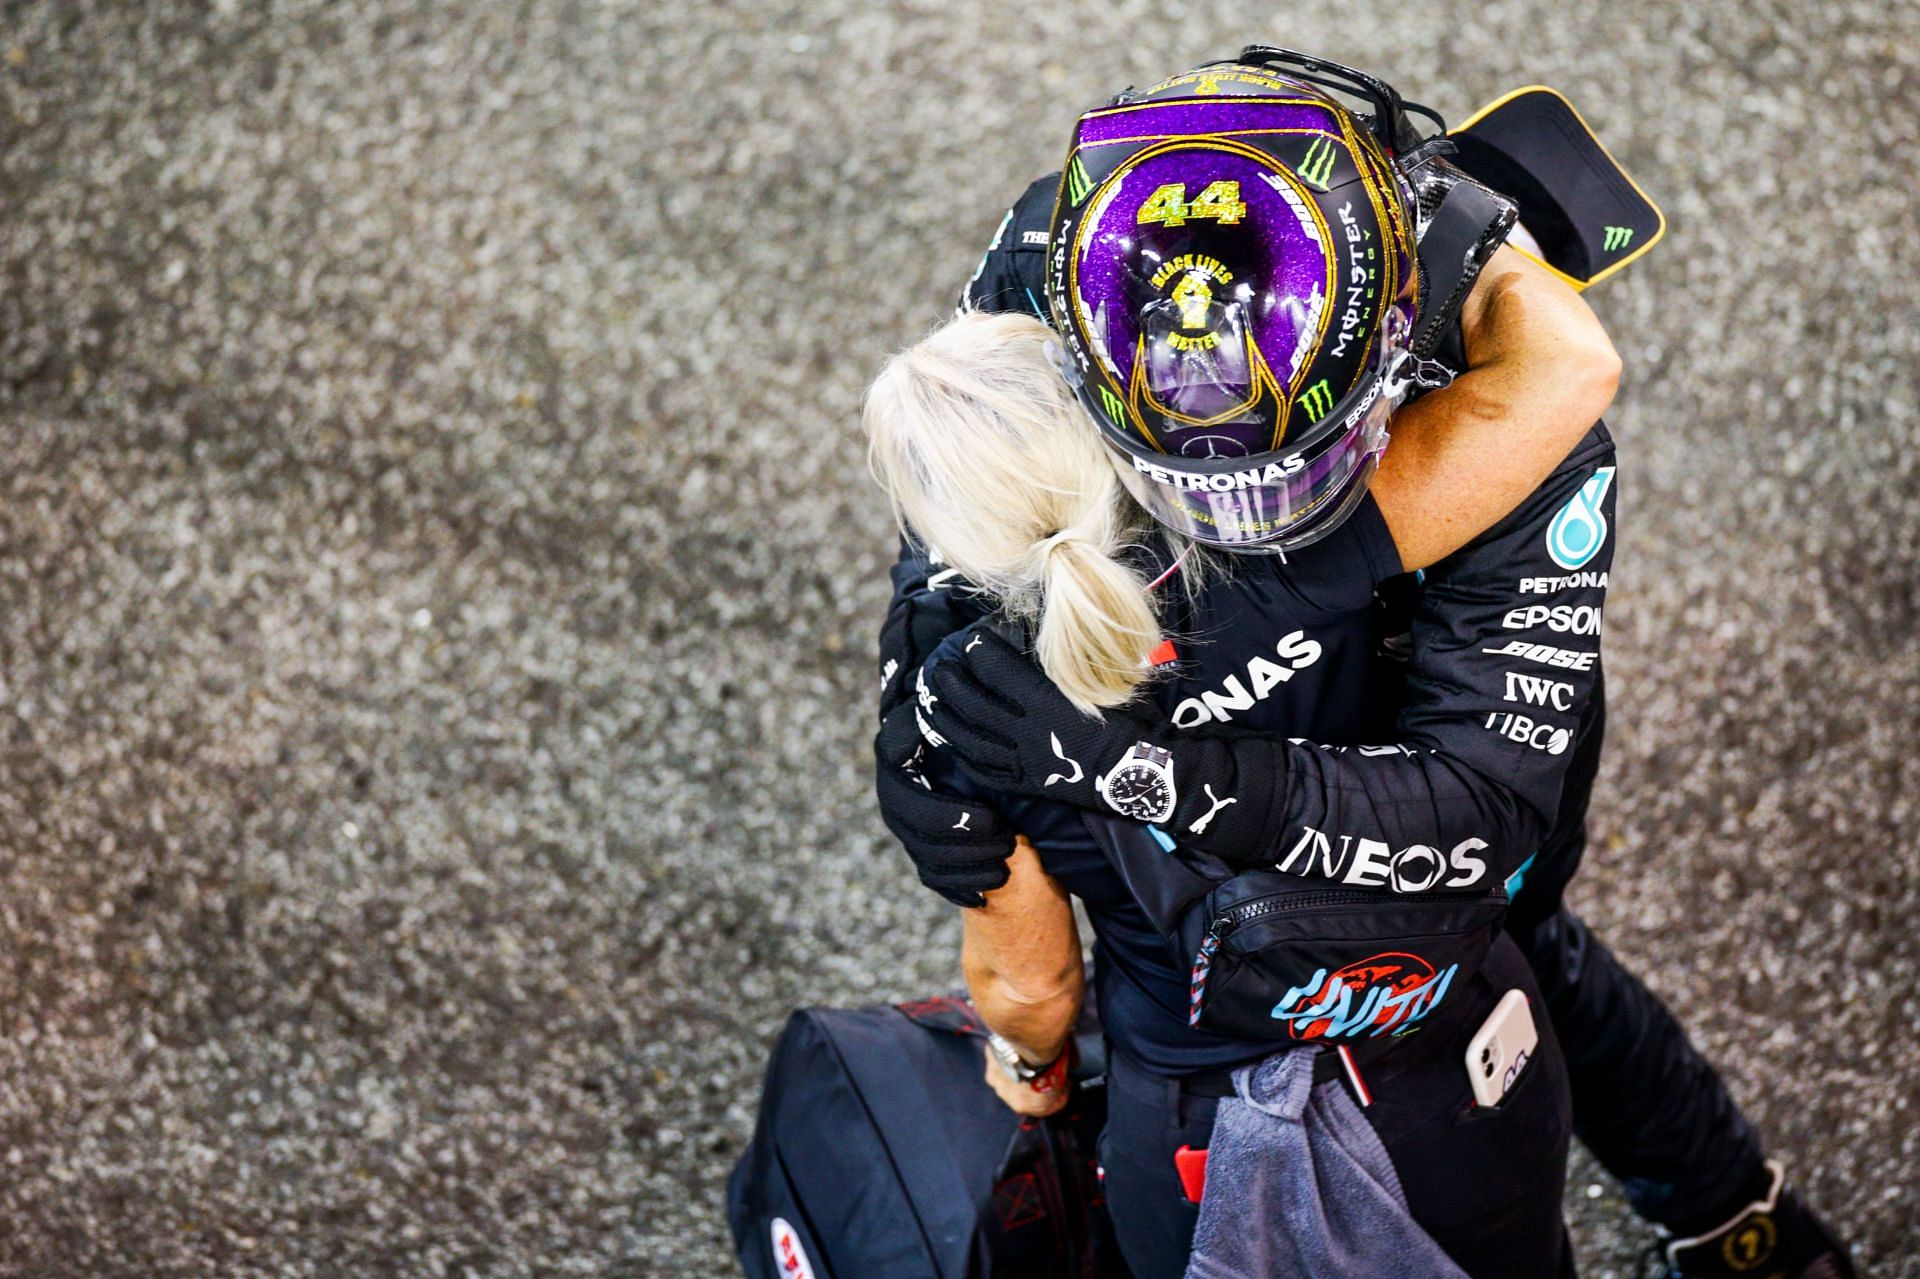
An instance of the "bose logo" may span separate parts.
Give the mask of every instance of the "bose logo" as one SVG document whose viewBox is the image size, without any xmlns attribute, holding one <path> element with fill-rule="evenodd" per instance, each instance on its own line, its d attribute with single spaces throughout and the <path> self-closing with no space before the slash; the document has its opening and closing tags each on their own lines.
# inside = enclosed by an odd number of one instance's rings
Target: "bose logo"
<svg viewBox="0 0 1920 1279">
<path fill-rule="evenodd" d="M 1586 671 L 1591 670 L 1598 655 L 1596 652 L 1582 652 L 1520 641 L 1510 641 L 1502 647 L 1481 649 L 1484 654 L 1514 656 L 1540 664 L 1564 669 Z"/>
</svg>

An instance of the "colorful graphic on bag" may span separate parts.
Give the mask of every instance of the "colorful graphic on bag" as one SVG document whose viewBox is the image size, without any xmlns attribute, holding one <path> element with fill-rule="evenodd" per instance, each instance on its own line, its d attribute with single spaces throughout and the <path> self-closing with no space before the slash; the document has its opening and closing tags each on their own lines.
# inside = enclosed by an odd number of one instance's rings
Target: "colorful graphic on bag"
<svg viewBox="0 0 1920 1279">
<path fill-rule="evenodd" d="M 1291 1037 L 1297 1039 L 1357 1037 L 1364 1033 L 1371 1037 L 1403 1031 L 1427 1016 L 1439 1005 L 1460 965 L 1455 963 L 1436 973 L 1431 963 L 1417 955 L 1390 951 L 1349 965 L 1330 974 L 1323 967 L 1304 985 L 1290 989 L 1272 1010 L 1272 1017 L 1286 1023 Z"/>
<path fill-rule="evenodd" d="M 771 1232 L 773 1252 L 780 1273 L 790 1279 L 814 1279 L 814 1272 L 794 1230 L 784 1218 L 775 1217 L 771 1223 Z"/>
<path fill-rule="evenodd" d="M 1546 543 L 1549 554 L 1555 563 L 1568 570 L 1580 569 L 1590 562 L 1605 544 L 1609 529 L 1602 508 L 1602 502 L 1610 487 L 1616 467 L 1599 467 L 1554 518 L 1546 532 Z"/>
</svg>

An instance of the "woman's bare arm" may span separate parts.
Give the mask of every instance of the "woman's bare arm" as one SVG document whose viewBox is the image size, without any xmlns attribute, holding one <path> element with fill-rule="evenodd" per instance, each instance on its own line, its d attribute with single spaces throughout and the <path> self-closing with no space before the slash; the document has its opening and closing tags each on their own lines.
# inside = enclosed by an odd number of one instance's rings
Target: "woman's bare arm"
<svg viewBox="0 0 1920 1279">
<path fill-rule="evenodd" d="M 1065 1048 L 1082 999 L 1084 979 L 1081 949 L 1068 895 L 1044 870 L 1032 845 L 1021 837 L 1009 862 L 1009 882 L 986 894 L 986 906 L 963 911 L 962 965 L 970 996 L 986 1025 L 1012 1043 L 1023 1059 L 1036 1066 L 1052 1062 Z M 1012 1083 L 990 1058 L 986 1065 L 987 1079 L 1007 1103 L 1025 1114 L 1048 1114 L 1065 1102 L 1065 1092 L 1044 1095 Z"/>
<path fill-rule="evenodd" d="M 1576 292 L 1517 252 L 1503 247 L 1491 259 L 1461 311 L 1468 370 L 1444 389 L 1425 396 L 1393 416 L 1390 445 L 1370 486 L 1407 570 L 1423 568 L 1451 554 L 1514 509 L 1548 477 L 1611 403 L 1621 372 L 1621 360 L 1600 323 Z"/>
</svg>

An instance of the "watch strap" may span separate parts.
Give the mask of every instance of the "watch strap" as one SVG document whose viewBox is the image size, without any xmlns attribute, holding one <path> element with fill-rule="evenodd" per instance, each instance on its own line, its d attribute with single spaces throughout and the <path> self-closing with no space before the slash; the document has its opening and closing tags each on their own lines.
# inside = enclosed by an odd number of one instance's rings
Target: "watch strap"
<svg viewBox="0 0 1920 1279">
<path fill-rule="evenodd" d="M 1071 1039 L 1051 1063 L 1038 1067 L 1028 1064 L 1010 1041 L 996 1032 L 990 1031 L 988 1037 L 989 1048 L 1005 1073 L 1015 1082 L 1024 1085 L 1041 1094 L 1051 1093 L 1066 1085 L 1072 1046 Z"/>
</svg>

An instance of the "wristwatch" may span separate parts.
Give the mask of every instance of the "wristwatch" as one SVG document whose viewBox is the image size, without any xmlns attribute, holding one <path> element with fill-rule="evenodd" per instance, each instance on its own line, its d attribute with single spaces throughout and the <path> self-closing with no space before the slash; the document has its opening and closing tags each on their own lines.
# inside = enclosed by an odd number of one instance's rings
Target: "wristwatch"
<svg viewBox="0 0 1920 1279">
<path fill-rule="evenodd" d="M 1097 783 L 1097 787 L 1111 807 L 1123 816 L 1150 823 L 1164 823 L 1174 812 L 1176 797 L 1170 750 L 1155 747 L 1148 742 L 1139 742 Z"/>
<path fill-rule="evenodd" d="M 1028 1064 L 1020 1055 L 1012 1043 L 996 1032 L 989 1032 L 987 1040 L 989 1049 L 1004 1072 L 1013 1082 L 1027 1086 L 1037 1093 L 1045 1094 L 1055 1091 L 1064 1084 L 1070 1052 L 1065 1047 L 1050 1064 L 1038 1067 Z"/>
</svg>

